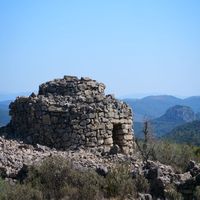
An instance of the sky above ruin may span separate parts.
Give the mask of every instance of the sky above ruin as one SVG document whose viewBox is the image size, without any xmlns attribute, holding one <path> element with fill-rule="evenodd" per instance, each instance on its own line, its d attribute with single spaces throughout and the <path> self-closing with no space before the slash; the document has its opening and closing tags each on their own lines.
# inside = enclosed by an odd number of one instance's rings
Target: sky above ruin
<svg viewBox="0 0 200 200">
<path fill-rule="evenodd" d="M 60 0 L 56 1 L 46 0 L 22 0 L 18 1 L 12 0 L 1 0 L 0 6 L 0 93 L 14 93 L 32 91 L 38 91 L 38 85 L 46 81 L 56 78 L 60 78 L 64 75 L 88 76 L 100 82 L 104 82 L 107 87 L 106 93 L 114 93 L 119 97 L 131 97 L 133 98 L 153 94 L 169 94 L 181 97 L 196 95 L 200 95 L 200 1 L 198 0 L 150 0 L 127 0 L 123 1 L 119 0 L 84 1 L 70 0 Z"/>
</svg>

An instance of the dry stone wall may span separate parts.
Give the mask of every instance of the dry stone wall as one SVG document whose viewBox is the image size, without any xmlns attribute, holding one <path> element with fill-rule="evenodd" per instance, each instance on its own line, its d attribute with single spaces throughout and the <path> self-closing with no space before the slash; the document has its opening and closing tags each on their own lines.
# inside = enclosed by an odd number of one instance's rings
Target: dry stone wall
<svg viewBox="0 0 200 200">
<path fill-rule="evenodd" d="M 63 79 L 56 79 L 43 84 L 39 86 L 39 91 L 38 95 L 32 94 L 28 97 L 18 97 L 14 102 L 10 104 L 10 109 L 11 121 L 8 125 L 9 128 L 16 137 L 20 138 L 29 143 L 34 144 L 38 143 L 59 149 L 74 149 L 81 146 L 85 148 L 99 148 L 108 151 L 112 148 L 113 145 L 117 146 L 117 144 L 123 153 L 132 153 L 134 150 L 134 142 L 132 126 L 133 125 L 132 112 L 128 105 L 115 99 L 112 95 L 105 95 L 104 93 L 105 85 L 89 78 L 79 78 L 65 75 Z"/>
</svg>

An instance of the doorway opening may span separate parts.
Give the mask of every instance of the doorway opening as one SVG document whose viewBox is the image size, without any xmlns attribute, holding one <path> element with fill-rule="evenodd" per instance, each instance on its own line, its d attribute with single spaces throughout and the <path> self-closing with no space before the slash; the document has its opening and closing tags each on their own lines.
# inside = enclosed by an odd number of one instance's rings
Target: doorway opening
<svg viewBox="0 0 200 200">
<path fill-rule="evenodd" d="M 122 140 L 122 133 L 123 135 L 122 128 L 122 124 L 113 124 L 113 130 L 112 135 L 113 141 L 113 145 L 118 145 L 121 149 L 123 141 Z"/>
</svg>

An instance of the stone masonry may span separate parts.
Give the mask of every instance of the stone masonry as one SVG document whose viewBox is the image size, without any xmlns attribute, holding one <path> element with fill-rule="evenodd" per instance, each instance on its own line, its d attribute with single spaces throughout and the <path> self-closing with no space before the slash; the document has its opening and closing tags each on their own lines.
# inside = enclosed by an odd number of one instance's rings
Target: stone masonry
<svg viewBox="0 0 200 200">
<path fill-rule="evenodd" d="M 132 112 L 128 105 L 115 99 L 112 95 L 104 95 L 105 85 L 89 78 L 79 78 L 72 76 L 64 76 L 64 79 L 56 79 L 40 85 L 38 95 L 33 93 L 28 97 L 18 97 L 14 102 L 10 104 L 10 109 L 11 121 L 7 126 L 12 134 L 14 136 L 21 139 L 26 142 L 33 144 L 37 144 L 37 143 L 58 149 L 75 149 L 79 147 L 90 148 L 97 148 L 108 151 L 114 146 L 118 146 L 123 153 L 128 154 L 134 152 L 134 139 L 132 127 L 133 123 L 132 116 Z"/>
</svg>

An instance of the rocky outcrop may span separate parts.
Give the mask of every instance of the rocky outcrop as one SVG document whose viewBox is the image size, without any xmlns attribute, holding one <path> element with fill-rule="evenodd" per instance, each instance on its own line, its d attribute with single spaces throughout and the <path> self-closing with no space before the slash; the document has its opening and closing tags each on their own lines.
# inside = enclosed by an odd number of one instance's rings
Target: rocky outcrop
<svg viewBox="0 0 200 200">
<path fill-rule="evenodd" d="M 186 199 L 194 199 L 194 193 L 197 186 L 200 186 L 200 165 L 195 163 L 194 161 L 190 161 L 187 168 L 186 172 L 182 173 L 176 173 L 174 169 L 170 166 L 161 164 L 162 163 L 150 161 L 145 165 L 143 167 L 143 172 L 145 176 L 148 180 L 150 184 L 150 192 L 154 197 L 158 198 L 165 199 L 165 195 L 170 185 L 174 187 L 177 192 L 181 193 L 185 200 Z"/>
<path fill-rule="evenodd" d="M 186 173 L 181 176 L 181 181 L 177 182 L 176 184 L 178 191 L 179 191 L 184 195 L 185 199 L 192 199 L 193 197 L 194 192 L 196 187 L 199 186 L 200 186 L 200 165 L 194 162 L 195 161 L 190 161 L 187 168 Z"/>
<path fill-rule="evenodd" d="M 164 121 L 173 122 L 177 122 L 181 123 L 190 122 L 196 120 L 196 115 L 192 109 L 188 106 L 176 105 L 177 106 L 170 107 L 166 112 L 166 113 L 159 118 L 156 119 L 159 121 Z"/>
<path fill-rule="evenodd" d="M 6 128 L 1 129 L 1 132 L 9 132 L 12 137 L 14 136 L 28 143 L 33 144 L 37 143 L 58 149 L 64 150 L 69 149 L 75 149 L 81 146 L 89 148 L 96 148 L 108 151 L 112 148 L 113 145 L 118 145 L 121 152 L 128 154 L 134 152 L 134 145 L 132 125 L 133 125 L 131 109 L 124 103 L 117 100 L 111 95 L 105 95 L 104 93 L 105 85 L 89 78 L 84 78 L 78 79 L 77 77 L 69 76 L 64 76 L 64 79 L 56 79 L 40 85 L 38 95 L 32 94 L 28 97 L 18 97 L 14 102 L 10 104 L 10 110 L 11 120 Z"/>
</svg>

